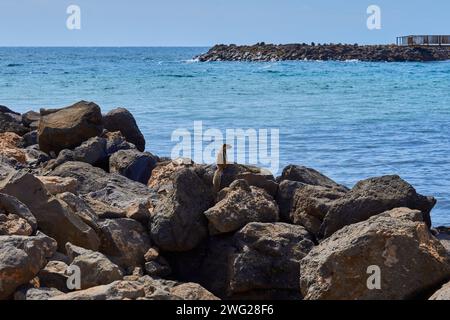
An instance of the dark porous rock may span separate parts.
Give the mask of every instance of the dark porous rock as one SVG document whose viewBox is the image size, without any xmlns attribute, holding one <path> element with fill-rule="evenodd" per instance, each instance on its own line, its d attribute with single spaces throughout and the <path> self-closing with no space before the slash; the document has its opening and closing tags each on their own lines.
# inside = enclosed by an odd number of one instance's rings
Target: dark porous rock
<svg viewBox="0 0 450 320">
<path fill-rule="evenodd" d="M 435 292 L 429 299 L 430 300 L 437 300 L 450 301 L 450 282 L 442 286 L 442 288 Z"/>
<path fill-rule="evenodd" d="M 76 266 L 80 269 L 81 275 L 81 289 L 86 289 L 97 286 L 109 284 L 117 280 L 121 280 L 123 277 L 123 272 L 120 267 L 115 264 L 100 252 L 96 252 L 89 250 L 87 250 L 74 258 L 70 266 Z"/>
<path fill-rule="evenodd" d="M 188 251 L 196 247 L 208 234 L 208 230 L 207 221 L 203 213 L 211 206 L 214 201 L 211 188 L 207 186 L 197 174 L 193 168 L 184 168 L 174 171 L 167 166 L 160 169 L 157 176 L 162 178 L 161 184 L 154 184 L 151 178 L 150 185 L 158 185 L 159 199 L 152 213 L 150 228 L 150 232 L 153 240 L 160 249 L 167 251 Z M 166 168 L 168 172 L 167 176 L 163 173 Z"/>
<path fill-rule="evenodd" d="M 60 261 L 50 260 L 54 258 L 52 257 L 45 267 L 36 275 L 39 279 L 39 283 L 41 287 L 55 288 L 62 292 L 68 292 L 67 284 L 68 276 L 67 274 L 68 266 L 65 262 Z"/>
<path fill-rule="evenodd" d="M 136 149 L 135 145 L 127 141 L 120 131 L 112 132 L 108 132 L 106 129 L 102 135 L 102 137 L 106 139 L 107 143 L 106 146 L 106 151 L 108 155 L 109 156 L 121 150 L 131 150 Z"/>
<path fill-rule="evenodd" d="M 20 115 L 20 114 L 12 110 L 6 106 L 0 105 L 0 113 L 9 113 L 15 115 Z"/>
<path fill-rule="evenodd" d="M 103 170 L 82 162 L 66 162 L 47 174 L 52 176 L 71 177 L 79 181 L 79 188 L 77 192 L 96 213 L 101 218 L 122 218 L 127 216 L 127 212 L 133 208 L 136 204 L 141 204 L 150 209 L 156 203 L 157 195 L 155 191 L 140 183 L 132 181 L 118 174 L 109 174 Z"/>
<path fill-rule="evenodd" d="M 0 133 L 4 133 L 8 132 L 18 134 L 16 135 L 22 136 L 26 134 L 26 133 L 30 131 L 30 129 L 24 126 L 21 122 L 21 116 L 13 113 L 4 112 L 0 112 Z"/>
<path fill-rule="evenodd" d="M 146 274 L 153 277 L 165 277 L 171 274 L 172 272 L 170 265 L 168 264 L 166 260 L 161 257 L 159 257 L 155 260 L 151 261 L 145 263 L 145 266 Z"/>
<path fill-rule="evenodd" d="M 412 186 L 398 176 L 394 175 L 374 178 L 361 181 L 355 185 L 355 187 L 343 197 L 334 202 L 332 206 L 326 215 L 322 225 L 320 235 L 324 237 L 328 237 L 335 232 L 345 226 L 351 224 L 366 220 L 370 217 L 391 209 L 398 207 L 405 207 L 413 209 L 417 209 L 423 212 L 425 221 L 430 228 L 431 222 L 430 212 L 436 203 L 436 200 L 432 197 L 428 197 L 418 194 Z"/>
<path fill-rule="evenodd" d="M 97 215 L 87 203 L 81 198 L 72 193 L 68 192 L 63 193 L 59 194 L 58 193 L 57 198 L 66 203 L 72 212 L 76 215 L 85 223 L 97 232 L 99 229 L 99 219 Z"/>
<path fill-rule="evenodd" d="M 0 300 L 9 298 L 16 290 L 20 286 L 26 284 L 35 277 L 42 268 L 46 265 L 47 261 L 56 251 L 57 244 L 54 240 L 39 232 L 35 237 L 17 236 L 0 236 Z"/>
<path fill-rule="evenodd" d="M 85 162 L 95 166 L 100 166 L 105 165 L 106 157 L 107 159 L 107 154 L 106 149 L 107 143 L 106 139 L 99 137 L 92 137 L 73 150 L 73 160 L 76 161 Z"/>
<path fill-rule="evenodd" d="M 136 281 L 119 281 L 114 282 L 110 284 L 98 286 L 83 290 L 73 292 L 62 295 L 56 296 L 49 299 L 54 300 L 60 301 L 67 300 L 134 300 L 140 297 L 144 297 L 145 293 L 144 286 L 140 283 Z"/>
<path fill-rule="evenodd" d="M 103 130 L 102 117 L 100 107 L 92 102 L 81 101 L 66 108 L 60 109 L 55 112 L 44 115 L 41 113 L 38 132 L 38 138 L 40 149 L 47 153 L 53 152 L 58 153 L 64 149 L 72 149 L 80 145 L 85 141 L 92 137 L 99 136 Z"/>
<path fill-rule="evenodd" d="M 313 169 L 302 166 L 290 165 L 284 168 L 281 176 L 276 179 L 280 182 L 286 180 L 295 181 L 310 185 L 328 187 L 336 188 L 340 189 L 344 192 L 349 189 L 337 183 L 326 176 L 317 171 Z"/>
<path fill-rule="evenodd" d="M 209 226 L 210 234 L 213 235 L 232 232 L 238 230 L 251 222 L 277 222 L 279 218 L 278 207 L 273 198 L 262 189 L 254 187 L 250 187 L 245 180 L 236 180 L 229 187 L 222 190 L 219 194 L 219 202 L 213 207 L 209 209 L 204 213 L 209 222 Z"/>
<path fill-rule="evenodd" d="M 9 195 L 0 193 L 0 213 L 4 213 L 11 214 L 24 219 L 31 228 L 33 234 L 37 229 L 37 220 L 25 204 L 24 204 L 14 197 Z"/>
<path fill-rule="evenodd" d="M 116 219 L 114 220 L 107 220 L 100 223 L 101 242 L 101 246 L 99 251 L 105 254 L 114 262 L 126 270 L 135 267 L 143 267 L 145 261 L 144 257 L 146 253 L 151 246 L 151 242 L 146 230 L 141 223 L 131 219 Z"/>
<path fill-rule="evenodd" d="M 38 143 L 37 136 L 37 132 L 36 130 L 26 133 L 22 138 L 21 147 L 26 148 L 30 146 L 37 145 Z"/>
<path fill-rule="evenodd" d="M 300 284 L 302 292 L 306 299 L 327 299 L 352 300 L 379 299 L 383 300 L 414 299 L 422 297 L 432 290 L 437 290 L 444 282 L 450 278 L 450 260 L 444 248 L 430 232 L 426 224 L 420 221 L 420 213 L 416 210 L 401 208 L 372 217 L 365 221 L 347 226 L 338 231 L 317 246 L 301 261 Z M 380 274 L 380 280 L 381 290 L 369 288 L 368 284 L 377 285 L 368 278 L 378 270 Z"/>
<path fill-rule="evenodd" d="M 14 294 L 14 300 L 23 301 L 27 300 L 28 301 L 43 301 L 48 300 L 53 297 L 64 294 L 64 293 L 57 289 L 55 288 L 42 287 L 38 288 L 27 288 L 23 290 L 20 290 Z"/>
<path fill-rule="evenodd" d="M 107 161 L 108 163 L 106 148 L 106 139 L 99 137 L 93 137 L 84 142 L 79 146 L 72 150 L 67 149 L 61 150 L 56 159 L 50 161 L 46 166 L 46 171 L 50 171 L 63 164 L 67 162 L 76 161 L 80 162 L 84 162 L 101 168 L 107 168 L 108 166 Z"/>
<path fill-rule="evenodd" d="M 48 193 L 40 180 L 31 174 L 23 171 L 12 172 L 7 178 L 0 182 L 0 192 L 15 197 L 25 205 L 26 205 L 37 221 L 39 229 L 56 240 L 60 249 L 64 249 L 65 243 L 70 242 L 90 249 L 97 250 L 99 245 L 99 239 L 94 230 L 84 223 L 80 218 L 73 214 L 66 204 Z M 28 193 L 23 191 L 28 189 Z"/>
<path fill-rule="evenodd" d="M 293 197 L 293 202 L 290 214 L 290 221 L 295 224 L 304 226 L 309 232 L 317 236 L 320 232 L 321 225 L 327 213 L 333 205 L 336 200 L 341 198 L 347 194 L 341 188 L 316 186 L 310 185 L 306 185 L 301 188 L 297 189 Z"/>
<path fill-rule="evenodd" d="M 117 173 L 122 175 L 134 181 L 140 182 L 144 184 L 147 184 L 150 178 L 152 171 L 155 167 L 159 159 L 150 153 L 146 152 L 141 152 L 137 150 L 121 150 L 111 155 L 109 163 L 109 168 L 111 173 Z"/>
<path fill-rule="evenodd" d="M 230 259 L 235 250 L 233 235 L 231 234 L 222 235 L 209 237 L 193 250 L 185 252 L 178 252 L 164 253 L 165 258 L 167 259 L 172 269 L 172 276 L 177 279 L 184 282 L 191 282 L 198 283 L 217 296 L 224 299 L 229 298 L 229 294 L 228 290 L 229 286 L 230 270 Z"/>
<path fill-rule="evenodd" d="M 275 199 L 278 205 L 279 209 L 280 220 L 283 222 L 292 223 L 290 216 L 293 204 L 294 199 L 294 195 L 298 189 L 303 188 L 306 184 L 297 181 L 283 180 L 279 185 Z"/>
<path fill-rule="evenodd" d="M 261 223 L 250 223 L 235 235 L 235 242 L 236 252 L 231 256 L 230 265 L 229 294 L 236 297 L 252 298 L 253 294 L 257 298 L 271 299 L 290 298 L 301 298 L 298 282 L 300 274 L 300 262 L 314 246 L 312 238 L 304 228 L 282 223 L 269 224 Z"/>
<path fill-rule="evenodd" d="M 22 124 L 27 127 L 31 128 L 34 130 L 38 128 L 41 115 L 40 114 L 40 113 L 33 111 L 28 111 L 22 115 Z"/>
<path fill-rule="evenodd" d="M 143 152 L 145 149 L 145 140 L 143 135 L 139 129 L 137 125 L 136 121 L 132 114 L 127 110 L 123 108 L 118 108 L 113 110 L 106 114 L 103 118 L 105 129 L 112 132 L 120 131 L 125 138 L 136 146 L 139 151 Z"/>
</svg>

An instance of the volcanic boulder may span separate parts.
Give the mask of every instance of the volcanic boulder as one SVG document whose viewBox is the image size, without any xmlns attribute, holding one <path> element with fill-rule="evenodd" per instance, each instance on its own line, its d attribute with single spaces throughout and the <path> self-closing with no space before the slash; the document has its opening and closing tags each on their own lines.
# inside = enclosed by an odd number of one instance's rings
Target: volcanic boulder
<svg viewBox="0 0 450 320">
<path fill-rule="evenodd" d="M 38 138 L 40 149 L 47 153 L 53 152 L 58 153 L 64 149 L 72 149 L 80 145 L 85 141 L 92 137 L 99 136 L 103 130 L 102 117 L 100 107 L 92 102 L 81 101 L 73 105 L 45 115 L 41 115 L 38 132 Z"/>
<path fill-rule="evenodd" d="M 347 226 L 338 231 L 311 250 L 307 256 L 301 261 L 300 274 L 300 282 L 301 290 L 306 299 L 357 300 L 371 299 L 392 300 L 417 298 L 441 285 L 450 278 L 450 261 L 444 248 L 430 232 L 426 224 L 417 220 L 422 220 L 422 215 L 420 211 L 404 208 L 393 210 L 371 218 L 365 221 Z M 369 283 L 374 285 L 369 275 L 379 276 L 381 289 L 369 287 Z"/>
<path fill-rule="evenodd" d="M 145 149 L 145 139 L 143 135 L 139 129 L 135 119 L 131 113 L 127 109 L 121 108 L 117 108 L 107 113 L 103 118 L 104 126 L 108 131 L 113 132 L 120 131 L 127 141 L 132 143 L 136 146 L 139 151 L 143 152 Z"/>
</svg>

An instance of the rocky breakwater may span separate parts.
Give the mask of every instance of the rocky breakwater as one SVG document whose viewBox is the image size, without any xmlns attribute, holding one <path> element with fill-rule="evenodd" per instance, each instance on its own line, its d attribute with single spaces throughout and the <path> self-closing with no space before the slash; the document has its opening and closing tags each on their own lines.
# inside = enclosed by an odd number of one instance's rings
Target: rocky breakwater
<svg viewBox="0 0 450 320">
<path fill-rule="evenodd" d="M 5 107 L 0 108 L 6 122 L 0 123 L 0 299 L 35 300 L 138 300 L 279 299 L 449 299 L 450 274 L 449 233 L 446 228 L 431 229 L 431 211 L 436 202 L 435 198 L 419 195 L 410 184 L 395 175 L 366 179 L 349 189 L 312 169 L 291 164 L 277 179 L 263 169 L 232 163 L 224 169 L 219 193 L 214 192 L 212 183 L 216 165 L 196 164 L 187 159 L 167 160 L 145 151 L 145 141 L 131 113 L 121 107 L 105 115 L 95 103 L 82 101 L 66 108 L 18 114 Z M 67 286 L 74 281 L 72 270 L 79 270 L 78 288 Z M 368 270 L 378 272 L 372 286 L 368 286 Z"/>
<path fill-rule="evenodd" d="M 206 53 L 195 58 L 202 62 L 213 61 L 281 61 L 296 60 L 329 61 L 327 60 L 344 61 L 353 60 L 378 62 L 399 62 L 412 61 L 416 62 L 429 61 L 439 61 L 450 60 L 450 47 L 413 47 L 390 45 L 370 45 L 328 44 L 295 44 L 277 45 L 271 44 L 259 43 L 251 46 L 223 45 L 217 45 L 213 47 Z"/>
</svg>

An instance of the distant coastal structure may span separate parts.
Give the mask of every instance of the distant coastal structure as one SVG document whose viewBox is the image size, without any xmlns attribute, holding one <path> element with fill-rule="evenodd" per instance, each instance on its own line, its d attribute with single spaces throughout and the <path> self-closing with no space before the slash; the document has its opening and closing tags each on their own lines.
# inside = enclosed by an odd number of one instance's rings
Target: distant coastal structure
<svg viewBox="0 0 450 320">
<path fill-rule="evenodd" d="M 408 36 L 402 36 L 397 38 L 396 42 L 398 46 L 450 46 L 450 35 L 410 35 Z"/>
</svg>

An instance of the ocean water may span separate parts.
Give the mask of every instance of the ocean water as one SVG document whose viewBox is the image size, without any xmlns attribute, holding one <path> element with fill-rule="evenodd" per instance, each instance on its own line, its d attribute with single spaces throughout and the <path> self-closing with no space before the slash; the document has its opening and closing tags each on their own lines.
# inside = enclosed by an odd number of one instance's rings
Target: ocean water
<svg viewBox="0 0 450 320">
<path fill-rule="evenodd" d="M 199 63 L 192 60 L 193 56 L 205 52 L 208 48 L 0 48 L 0 103 L 22 112 L 35 109 L 66 106 L 82 99 L 97 102 L 104 112 L 119 106 L 127 107 L 135 116 L 146 138 L 148 151 L 161 156 L 169 156 L 175 143 L 171 141 L 172 132 L 181 127 L 193 132 L 194 121 L 203 121 L 204 128 L 280 129 L 280 172 L 285 165 L 292 163 L 313 167 L 337 181 L 350 187 L 361 179 L 387 174 L 398 174 L 415 186 L 420 193 L 437 197 L 439 203 L 433 211 L 434 225 L 450 225 L 450 62 L 414 63 L 313 62 L 236 63 L 232 62 Z"/>
</svg>

